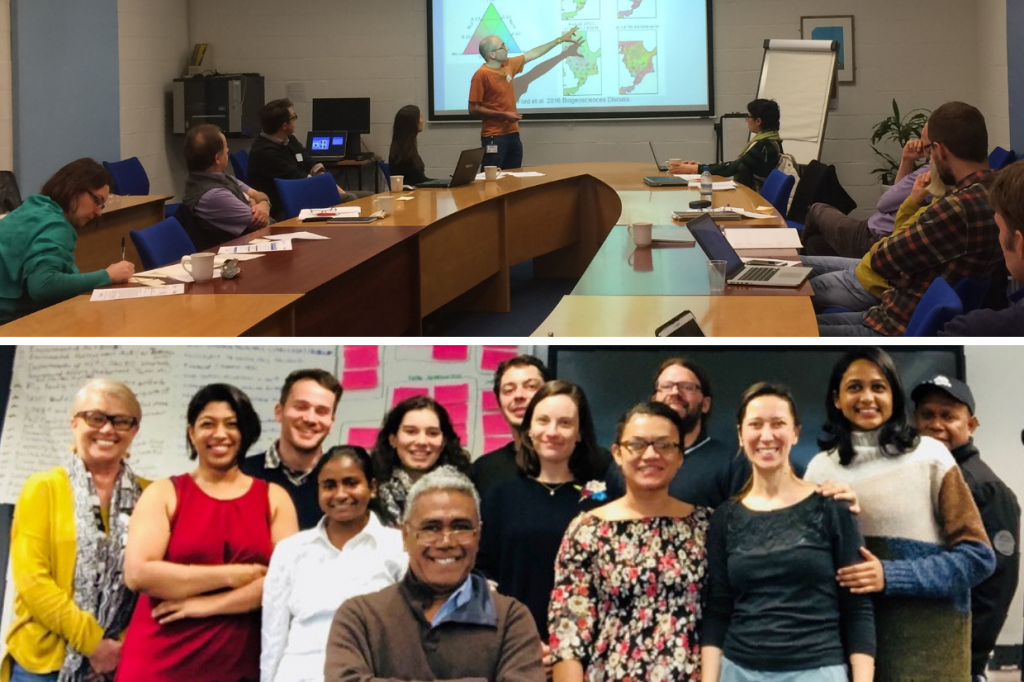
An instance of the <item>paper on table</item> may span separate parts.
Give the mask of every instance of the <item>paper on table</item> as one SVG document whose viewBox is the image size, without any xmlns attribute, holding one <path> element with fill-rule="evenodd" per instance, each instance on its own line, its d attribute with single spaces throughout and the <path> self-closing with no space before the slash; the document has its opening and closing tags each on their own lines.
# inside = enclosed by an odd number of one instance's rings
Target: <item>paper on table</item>
<svg viewBox="0 0 1024 682">
<path fill-rule="evenodd" d="M 712 187 L 713 191 L 722 191 L 737 190 L 737 184 L 733 181 L 729 180 L 729 181 L 712 182 Z M 688 187 L 699 189 L 701 184 L 699 180 L 693 181 L 692 180 L 688 182 Z"/>
<path fill-rule="evenodd" d="M 325 240 L 330 239 L 329 237 L 305 231 L 299 232 L 267 235 L 267 239 L 272 240 Z"/>
<path fill-rule="evenodd" d="M 790 228 L 726 228 L 725 233 L 727 239 L 734 249 L 764 249 L 787 248 L 801 248 L 802 244 L 800 240 L 798 231 Z"/>
<path fill-rule="evenodd" d="M 303 221 L 314 218 L 320 218 L 340 216 L 359 216 L 361 213 L 361 207 L 357 206 L 338 206 L 334 207 L 305 209 L 300 210 L 298 220 Z"/>
<path fill-rule="evenodd" d="M 414 197 L 412 196 L 401 196 L 403 197 L 398 197 L 397 196 L 396 201 L 410 201 L 414 199 Z"/>
<path fill-rule="evenodd" d="M 675 177 L 687 180 L 687 182 L 700 181 L 701 175 L 699 174 L 677 174 L 673 176 Z"/>
<path fill-rule="evenodd" d="M 148 275 L 171 278 L 181 282 L 189 283 L 195 281 L 180 263 L 158 268 L 140 273 L 136 273 L 135 277 L 144 277 Z M 254 253 L 252 254 L 222 255 L 216 255 L 214 261 L 214 278 L 221 278 L 221 268 L 226 260 L 230 258 L 241 261 L 264 257 L 264 254 Z"/>
<path fill-rule="evenodd" d="M 520 178 L 533 177 L 543 177 L 546 175 L 543 173 L 532 171 L 528 171 L 526 172 L 506 172 L 506 174 L 511 176 Z"/>
<path fill-rule="evenodd" d="M 157 287 L 142 287 L 107 289 L 97 289 L 93 290 L 90 301 L 104 301 L 162 296 L 184 294 L 184 284 L 174 284 Z"/>
<path fill-rule="evenodd" d="M 757 219 L 761 220 L 766 219 L 775 219 L 775 214 L 765 214 L 749 211 L 736 207 L 726 206 L 717 210 L 720 210 L 735 213 L 751 219 Z"/>
<path fill-rule="evenodd" d="M 272 241 L 268 243 L 252 244 L 233 246 L 221 246 L 218 252 L 220 254 L 242 254 L 292 250 L 292 245 L 291 240 L 286 239 L 279 241 Z"/>
<path fill-rule="evenodd" d="M 476 175 L 475 180 L 486 180 L 486 175 L 482 172 Z M 504 172 L 499 172 L 496 179 L 500 179 L 507 176 L 512 174 Z"/>
</svg>

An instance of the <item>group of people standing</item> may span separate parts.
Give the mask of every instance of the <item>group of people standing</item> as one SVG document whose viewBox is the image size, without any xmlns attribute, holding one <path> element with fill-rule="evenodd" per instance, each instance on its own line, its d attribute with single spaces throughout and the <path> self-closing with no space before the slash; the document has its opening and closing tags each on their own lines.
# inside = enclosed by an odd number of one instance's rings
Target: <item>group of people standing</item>
<svg viewBox="0 0 1024 682">
<path fill-rule="evenodd" d="M 260 435 L 260 420 L 244 392 L 228 384 L 205 385 L 190 401 L 185 419 L 192 472 L 151 483 L 137 476 L 128 462 L 143 413 L 129 387 L 113 381 L 92 380 L 76 394 L 72 410 L 73 452 L 60 467 L 30 477 L 15 508 L 11 551 L 16 597 L 0 680 L 189 680 L 216 682 L 373 679 L 610 680 L 844 680 L 958 680 L 982 673 L 1016 586 L 1020 509 L 1009 490 L 978 461 L 969 437 L 977 423 L 969 388 L 940 375 L 916 388 L 913 424 L 898 371 L 885 351 L 862 347 L 836 362 L 827 391 L 823 448 L 800 478 L 789 459 L 802 429 L 797 405 L 786 386 L 758 382 L 744 392 L 735 419 L 738 449 L 707 436 L 712 391 L 707 373 L 689 360 L 673 357 L 657 370 L 652 397 L 625 412 L 609 451 L 598 445 L 590 406 L 580 385 L 552 378 L 539 359 L 523 355 L 501 364 L 493 392 L 516 435 L 510 444 L 471 463 L 444 407 L 425 396 L 403 400 L 388 411 L 372 453 L 356 446 L 321 447 L 333 424 L 343 389 L 329 372 L 302 369 L 288 376 L 275 411 L 281 435 L 266 452 L 246 457 Z M 972 603 L 971 591 L 987 587 L 989 597 Z"/>
</svg>

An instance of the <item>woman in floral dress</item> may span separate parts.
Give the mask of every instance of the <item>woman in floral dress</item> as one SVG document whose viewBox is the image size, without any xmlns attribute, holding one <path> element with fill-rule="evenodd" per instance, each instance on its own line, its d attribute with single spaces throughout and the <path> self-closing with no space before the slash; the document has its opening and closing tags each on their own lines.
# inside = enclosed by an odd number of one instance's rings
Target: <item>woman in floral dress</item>
<svg viewBox="0 0 1024 682">
<path fill-rule="evenodd" d="M 647 402 L 634 407 L 620 420 L 612 453 L 624 476 L 627 494 L 617 500 L 576 518 L 567 530 L 556 563 L 555 585 L 549 608 L 549 627 L 555 682 L 611 682 L 616 680 L 698 682 L 701 676 L 698 632 L 701 616 L 701 598 L 706 572 L 705 541 L 711 510 L 671 498 L 668 486 L 682 463 L 681 438 L 683 431 L 676 413 L 663 404 Z"/>
</svg>

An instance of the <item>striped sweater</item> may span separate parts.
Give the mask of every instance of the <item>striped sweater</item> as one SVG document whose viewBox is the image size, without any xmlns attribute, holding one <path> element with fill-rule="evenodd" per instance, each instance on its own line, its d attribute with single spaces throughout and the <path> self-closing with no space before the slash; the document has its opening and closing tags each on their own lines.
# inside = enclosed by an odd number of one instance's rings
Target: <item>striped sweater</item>
<svg viewBox="0 0 1024 682">
<path fill-rule="evenodd" d="M 840 465 L 838 451 L 820 452 L 809 464 L 804 478 L 818 483 L 828 480 L 848 482 L 856 492 L 862 511 L 858 520 L 868 548 L 883 562 L 885 589 L 875 600 L 877 639 L 876 682 L 961 682 L 970 679 L 970 590 L 994 571 L 995 559 L 977 507 L 954 459 L 942 442 L 922 436 L 918 447 L 897 457 L 884 457 L 877 443 L 878 432 L 853 432 L 854 460 L 847 466 Z"/>
</svg>

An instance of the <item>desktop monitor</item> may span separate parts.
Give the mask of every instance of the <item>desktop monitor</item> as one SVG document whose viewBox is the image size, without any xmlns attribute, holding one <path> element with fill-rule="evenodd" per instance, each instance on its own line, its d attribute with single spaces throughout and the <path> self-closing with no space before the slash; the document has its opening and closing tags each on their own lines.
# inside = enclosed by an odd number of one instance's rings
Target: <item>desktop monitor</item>
<svg viewBox="0 0 1024 682">
<path fill-rule="evenodd" d="M 360 134 L 368 134 L 370 130 L 370 98 L 313 98 L 312 103 L 312 131 L 335 131 L 346 130 L 349 134 L 347 149 L 349 157 L 361 157 L 361 147 Z"/>
</svg>

